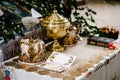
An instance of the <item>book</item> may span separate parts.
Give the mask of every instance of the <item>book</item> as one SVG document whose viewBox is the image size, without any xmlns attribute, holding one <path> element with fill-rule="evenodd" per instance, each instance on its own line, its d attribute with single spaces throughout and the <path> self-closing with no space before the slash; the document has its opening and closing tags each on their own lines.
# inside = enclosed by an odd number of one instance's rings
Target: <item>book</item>
<svg viewBox="0 0 120 80">
<path fill-rule="evenodd" d="M 109 47 L 109 44 L 112 43 L 113 43 L 114 39 L 111 38 L 99 37 L 94 36 L 87 39 L 87 44 L 99 46 L 105 47 Z"/>
</svg>

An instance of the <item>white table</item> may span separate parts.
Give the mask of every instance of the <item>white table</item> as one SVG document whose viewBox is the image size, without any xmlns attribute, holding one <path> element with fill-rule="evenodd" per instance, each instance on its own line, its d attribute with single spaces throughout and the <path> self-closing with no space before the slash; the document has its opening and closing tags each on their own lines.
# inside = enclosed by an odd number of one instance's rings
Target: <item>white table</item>
<svg viewBox="0 0 120 80">
<path fill-rule="evenodd" d="M 23 69 L 17 69 L 13 67 L 6 66 L 5 69 L 8 69 L 11 73 L 11 80 L 120 80 L 120 73 L 119 69 L 120 65 L 119 58 L 120 60 L 120 44 L 116 44 L 118 45 L 116 50 L 109 50 L 106 48 L 96 46 L 86 45 L 86 43 L 85 41 L 81 41 L 75 46 L 71 47 L 67 48 L 67 49 L 64 53 L 74 54 L 78 57 L 75 62 L 71 67 L 71 68 L 66 71 L 62 73 L 59 73 L 50 71 L 49 74 L 42 74 L 42 75 L 35 72 L 28 72 Z M 82 65 L 86 64 L 90 64 L 90 59 L 93 59 L 91 63 L 93 65 L 90 67 L 84 66 L 88 68 L 87 69 L 85 72 L 79 72 L 82 71 L 77 69 L 81 69 L 78 67 L 82 67 Z M 101 58 L 98 61 L 97 63 L 97 58 Z M 107 52 L 105 53 L 104 54 L 104 49 Z M 95 64 L 92 63 L 95 61 Z M 99 57 L 103 56 L 102 57 L 102 58 Z M 78 75 L 79 74 L 81 75 Z"/>
</svg>

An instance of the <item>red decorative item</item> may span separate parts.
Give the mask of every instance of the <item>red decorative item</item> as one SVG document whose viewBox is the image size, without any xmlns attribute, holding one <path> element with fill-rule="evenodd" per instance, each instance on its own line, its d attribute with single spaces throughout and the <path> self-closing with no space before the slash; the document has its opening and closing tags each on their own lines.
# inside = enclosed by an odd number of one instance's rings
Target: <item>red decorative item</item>
<svg viewBox="0 0 120 80">
<path fill-rule="evenodd" d="M 10 77 L 9 76 L 5 76 L 5 80 L 10 80 Z"/>
<path fill-rule="evenodd" d="M 113 44 L 112 46 L 109 46 L 109 49 L 114 50 L 116 48 Z"/>
<path fill-rule="evenodd" d="M 108 45 L 109 47 L 114 45 L 112 44 L 114 43 L 109 43 Z"/>
</svg>

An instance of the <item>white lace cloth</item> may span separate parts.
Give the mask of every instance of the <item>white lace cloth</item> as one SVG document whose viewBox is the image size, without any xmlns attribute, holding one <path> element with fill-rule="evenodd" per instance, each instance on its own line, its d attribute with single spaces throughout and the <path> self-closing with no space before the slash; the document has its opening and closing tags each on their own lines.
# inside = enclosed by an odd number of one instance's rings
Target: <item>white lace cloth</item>
<svg viewBox="0 0 120 80">
<path fill-rule="evenodd" d="M 41 75 L 37 73 L 33 72 L 28 72 L 22 69 L 16 69 L 13 67 L 9 67 L 10 70 L 11 68 L 12 76 L 13 80 L 114 80 L 114 78 L 116 78 L 115 80 L 120 80 L 120 70 L 119 72 L 120 63 L 119 61 L 120 57 L 119 50 L 120 52 L 120 47 L 116 47 L 118 48 L 115 50 L 110 51 L 109 54 L 105 55 L 102 54 L 105 53 L 105 51 L 108 51 L 108 48 L 101 47 L 97 46 L 93 46 L 89 45 L 86 44 L 86 40 L 82 40 L 84 41 L 79 41 L 76 46 L 70 47 L 68 47 L 64 53 L 73 55 L 77 56 L 77 58 L 74 64 L 67 70 L 62 73 L 59 73 L 63 76 L 69 76 L 70 74 L 70 72 L 74 72 L 72 76 L 78 72 L 73 71 L 76 69 L 84 65 L 85 64 L 90 64 L 89 60 L 93 59 L 93 61 L 97 61 L 97 56 L 101 56 L 102 55 L 103 59 L 98 62 L 95 64 L 90 63 L 94 66 L 90 68 L 87 69 L 89 70 L 85 72 L 80 74 L 79 76 L 73 76 L 76 78 L 65 78 L 59 77 L 55 78 L 55 76 L 50 75 L 50 73 L 54 73 L 52 71 L 48 74 L 46 75 Z M 85 67 L 87 67 L 86 65 Z"/>
</svg>

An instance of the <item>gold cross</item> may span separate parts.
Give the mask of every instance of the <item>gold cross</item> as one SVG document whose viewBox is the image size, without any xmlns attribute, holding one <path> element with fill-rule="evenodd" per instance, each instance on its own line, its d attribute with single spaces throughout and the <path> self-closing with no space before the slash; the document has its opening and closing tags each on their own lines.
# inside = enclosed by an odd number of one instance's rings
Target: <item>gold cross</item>
<svg viewBox="0 0 120 80">
<path fill-rule="evenodd" d="M 55 4 L 52 6 L 53 10 L 57 10 L 56 9 L 57 6 Z"/>
</svg>

